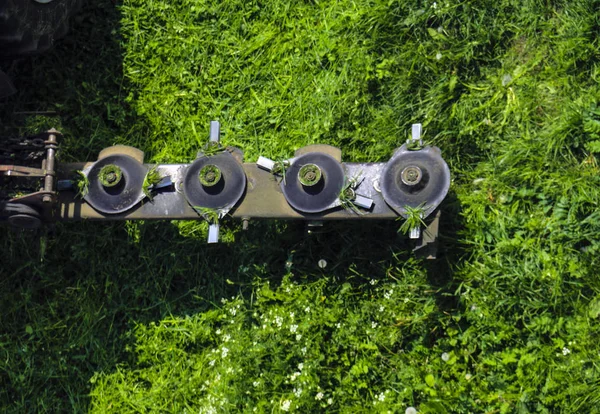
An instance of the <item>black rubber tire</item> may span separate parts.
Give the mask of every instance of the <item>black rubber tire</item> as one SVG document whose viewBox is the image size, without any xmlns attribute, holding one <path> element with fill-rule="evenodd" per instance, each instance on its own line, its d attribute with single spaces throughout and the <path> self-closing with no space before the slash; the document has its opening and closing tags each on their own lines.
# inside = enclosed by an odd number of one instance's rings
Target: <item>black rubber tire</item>
<svg viewBox="0 0 600 414">
<path fill-rule="evenodd" d="M 53 0 L 45 4 L 32 0 L 0 0 L 0 57 L 15 57 L 32 55 L 41 53 L 52 47 L 56 40 L 66 35 L 69 29 L 70 18 L 79 10 L 84 0 Z"/>
</svg>

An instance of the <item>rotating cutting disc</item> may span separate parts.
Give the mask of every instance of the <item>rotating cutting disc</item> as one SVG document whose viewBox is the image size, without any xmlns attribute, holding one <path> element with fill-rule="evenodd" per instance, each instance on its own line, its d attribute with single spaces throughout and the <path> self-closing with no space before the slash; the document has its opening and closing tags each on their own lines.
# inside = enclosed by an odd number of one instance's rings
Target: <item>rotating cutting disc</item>
<svg viewBox="0 0 600 414">
<path fill-rule="evenodd" d="M 345 173 L 341 164 L 331 156 L 323 153 L 315 152 L 302 155 L 296 159 L 286 172 L 285 180 L 282 181 L 281 186 L 283 193 L 290 206 L 299 211 L 306 213 L 318 213 L 332 207 L 334 202 L 338 199 L 340 193 L 344 185 Z M 307 186 L 300 183 L 299 174 L 302 168 L 311 164 L 317 166 L 321 174 L 318 184 Z"/>
<path fill-rule="evenodd" d="M 88 172 L 87 176 L 89 183 L 88 191 L 84 198 L 92 207 L 102 213 L 109 214 L 116 214 L 121 213 L 133 207 L 144 198 L 143 185 L 147 169 L 144 165 L 133 158 L 123 154 L 114 154 L 101 159 L 94 163 Z M 114 166 L 118 168 L 121 174 L 118 184 L 113 186 L 107 186 L 102 184 L 101 175 L 101 171 L 106 171 L 107 166 Z"/>
<path fill-rule="evenodd" d="M 242 196 L 246 187 L 246 176 L 243 168 L 237 160 L 229 153 L 223 152 L 212 156 L 203 156 L 194 161 L 187 169 L 184 177 L 183 186 L 184 194 L 189 204 L 193 207 L 201 207 L 215 209 L 220 209 L 233 207 Z M 207 171 L 212 172 L 216 178 L 214 185 L 207 185 L 204 175 Z M 217 168 L 219 173 L 217 175 L 213 167 Z"/>
<path fill-rule="evenodd" d="M 434 147 L 429 147 L 416 151 L 410 151 L 403 145 L 388 162 L 382 171 L 380 179 L 380 186 L 384 199 L 389 206 L 402 216 L 406 214 L 405 207 L 417 207 L 424 204 L 424 217 L 433 212 L 447 194 L 450 183 L 450 175 L 448 166 L 442 158 L 438 149 Z"/>
</svg>

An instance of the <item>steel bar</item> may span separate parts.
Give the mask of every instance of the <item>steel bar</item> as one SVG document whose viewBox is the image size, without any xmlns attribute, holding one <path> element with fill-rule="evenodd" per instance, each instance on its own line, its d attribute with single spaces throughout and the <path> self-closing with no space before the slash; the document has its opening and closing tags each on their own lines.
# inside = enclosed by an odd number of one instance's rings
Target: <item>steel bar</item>
<svg viewBox="0 0 600 414">
<path fill-rule="evenodd" d="M 281 190 L 280 184 L 281 178 L 262 169 L 254 163 L 244 163 L 243 168 L 247 178 L 246 191 L 239 203 L 227 215 L 235 219 L 291 219 L 318 220 L 365 219 L 384 220 L 396 219 L 398 215 L 385 202 L 380 192 L 376 190 L 379 175 L 385 163 L 342 163 L 348 177 L 364 177 L 356 192 L 362 196 L 373 200 L 370 210 L 362 209 L 365 214 L 360 215 L 355 212 L 338 207 L 316 214 L 307 214 L 296 211 L 287 202 Z M 189 164 L 166 164 L 157 166 L 157 171 L 163 176 L 168 176 L 175 185 L 157 192 L 152 201 L 145 200 L 124 213 L 107 215 L 97 211 L 76 195 L 75 189 L 60 191 L 53 216 L 58 221 L 83 219 L 98 220 L 150 220 L 157 219 L 184 220 L 203 219 L 186 200 L 181 187 L 184 172 Z M 60 164 L 58 174 L 58 180 L 67 180 L 73 177 L 73 172 L 84 169 L 89 163 Z"/>
</svg>

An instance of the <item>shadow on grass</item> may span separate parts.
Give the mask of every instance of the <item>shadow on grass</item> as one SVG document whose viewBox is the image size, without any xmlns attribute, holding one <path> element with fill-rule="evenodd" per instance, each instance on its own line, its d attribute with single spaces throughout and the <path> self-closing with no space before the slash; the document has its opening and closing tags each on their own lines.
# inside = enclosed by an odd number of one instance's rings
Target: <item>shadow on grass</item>
<svg viewBox="0 0 600 414">
<path fill-rule="evenodd" d="M 121 39 L 119 34 L 120 14 L 118 8 L 111 0 L 88 2 L 75 17 L 68 35 L 58 41 L 53 49 L 38 56 L 28 57 L 9 62 L 0 62 L 3 68 L 13 80 L 18 93 L 0 100 L 0 136 L 22 136 L 53 128 L 59 129 L 63 134 L 60 157 L 63 161 L 93 159 L 101 149 L 118 141 L 135 125 L 139 124 L 125 102 L 126 95 L 123 85 Z"/>
<path fill-rule="evenodd" d="M 15 234 L 4 228 L 0 243 L 0 302 L 3 306 L 0 327 L 0 412 L 83 411 L 87 408 L 88 380 L 95 370 L 110 367 L 117 363 L 121 344 L 116 345 L 114 340 L 122 336 L 118 319 L 120 308 L 105 314 L 104 310 L 112 304 L 105 295 L 110 292 L 108 279 L 87 266 L 95 251 L 76 251 L 81 260 L 74 258 L 74 246 L 95 237 L 91 225 L 75 226 L 54 239 L 48 239 L 47 259 L 40 261 L 44 248 L 35 234 Z M 60 161 L 94 159 L 100 149 L 123 140 L 137 122 L 124 102 L 121 47 L 119 33 L 120 13 L 113 1 L 104 0 L 87 3 L 72 22 L 70 33 L 51 50 L 39 56 L 0 62 L 3 70 L 9 74 L 18 90 L 16 94 L 0 100 L 0 137 L 22 136 L 53 128 L 59 129 L 64 135 L 61 145 Z M 96 231 L 111 240 L 120 227 L 112 226 L 106 231 Z M 54 248 L 55 242 L 61 246 L 57 252 Z M 118 274 L 118 268 L 113 268 L 112 275 Z M 114 319 L 105 320 L 107 314 Z"/>
<path fill-rule="evenodd" d="M 183 316 L 205 311 L 219 305 L 220 298 L 241 295 L 249 299 L 253 292 L 253 281 L 258 278 L 277 284 L 290 269 L 298 283 L 308 283 L 322 277 L 329 277 L 334 282 L 365 285 L 373 279 L 383 279 L 401 262 L 411 257 L 409 241 L 397 232 L 397 222 L 327 222 L 324 227 L 309 235 L 303 222 L 255 222 L 247 232 L 239 232 L 235 244 L 207 245 L 203 240 L 180 236 L 178 227 L 166 222 L 128 223 L 71 223 L 58 226 L 55 236 L 48 238 L 45 247 L 38 247 L 36 236 L 29 234 L 11 237 L 4 241 L 6 261 L 2 273 L 3 308 L 2 351 L 11 357 L 1 373 L 3 406 L 7 407 L 12 403 L 17 410 L 26 406 L 42 406 L 79 411 L 88 408 L 91 385 L 88 380 L 97 372 L 112 372 L 118 364 L 130 362 L 134 340 L 131 329 L 137 324 L 153 322 L 171 315 Z M 444 285 L 443 264 L 431 282 L 439 284 L 438 295 L 443 311 L 451 312 L 451 304 L 444 296 L 451 284 Z M 323 258 L 328 265 L 322 270 L 318 264 Z"/>
</svg>

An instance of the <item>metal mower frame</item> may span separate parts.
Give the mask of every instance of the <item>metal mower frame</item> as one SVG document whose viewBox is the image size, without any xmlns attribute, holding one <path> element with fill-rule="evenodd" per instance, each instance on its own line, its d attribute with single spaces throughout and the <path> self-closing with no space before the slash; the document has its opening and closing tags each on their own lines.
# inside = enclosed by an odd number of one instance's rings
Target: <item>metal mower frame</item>
<svg viewBox="0 0 600 414">
<path fill-rule="evenodd" d="M 35 228 L 44 223 L 83 220 L 209 220 L 209 243 L 218 241 L 218 219 L 226 217 L 242 220 L 244 230 L 251 220 L 275 219 L 284 220 L 305 220 L 311 227 L 330 220 L 394 220 L 419 208 L 420 223 L 411 230 L 409 237 L 416 240 L 415 250 L 430 258 L 435 258 L 440 216 L 439 205 L 446 195 L 450 182 L 449 170 L 437 147 L 422 146 L 420 124 L 413 125 L 413 138 L 397 149 L 388 163 L 360 163 L 342 162 L 342 151 L 334 146 L 317 144 L 299 148 L 291 159 L 277 163 L 261 156 L 256 163 L 245 163 L 241 149 L 219 146 L 220 124 L 213 120 L 208 144 L 191 164 L 144 164 L 144 152 L 133 147 L 118 145 L 103 149 L 95 162 L 62 163 L 55 161 L 60 133 L 54 129 L 43 134 L 46 153 L 40 168 L 0 164 L 0 180 L 24 177 L 40 179 L 43 184 L 39 191 L 12 197 L 0 205 L 0 213 L 6 221 L 18 227 Z M 108 162 L 123 166 L 124 183 L 119 190 L 97 176 L 101 165 L 111 165 L 110 173 L 121 170 Z M 81 194 L 76 182 L 78 175 L 85 178 L 90 186 L 87 194 Z M 160 180 L 146 184 L 148 171 L 153 171 Z M 144 188 L 140 188 L 139 171 L 146 172 Z M 221 183 L 221 190 L 206 181 L 207 170 L 210 180 Z M 341 184 L 336 171 L 340 166 L 344 176 Z M 310 172 L 306 177 L 300 177 L 298 170 Z M 311 184 L 300 178 L 315 179 Z M 321 180 L 322 188 L 313 185 Z M 418 145 L 414 151 L 409 148 Z M 114 173 L 110 178 L 116 180 Z"/>
</svg>

